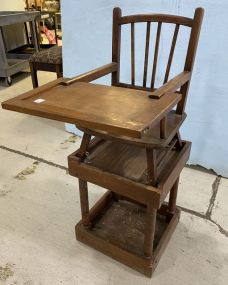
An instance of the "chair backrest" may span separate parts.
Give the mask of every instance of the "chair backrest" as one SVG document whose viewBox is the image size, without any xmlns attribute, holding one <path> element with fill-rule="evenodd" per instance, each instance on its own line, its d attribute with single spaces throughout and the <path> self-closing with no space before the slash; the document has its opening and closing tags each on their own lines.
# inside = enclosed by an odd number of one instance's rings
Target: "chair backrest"
<svg viewBox="0 0 228 285">
<path fill-rule="evenodd" d="M 170 70 L 172 64 L 180 26 L 185 26 L 191 29 L 185 58 L 184 71 L 192 72 L 196 53 L 199 36 L 204 12 L 203 8 L 196 8 L 193 19 L 179 16 L 162 14 L 147 14 L 124 16 L 122 18 L 121 8 L 114 8 L 113 13 L 113 29 L 112 52 L 112 61 L 118 63 L 118 70 L 112 74 L 112 85 L 145 90 L 155 90 L 155 83 L 158 59 L 162 25 L 164 22 L 175 26 L 172 39 L 170 46 L 171 46 L 168 57 L 166 70 L 164 75 L 164 79 L 163 83 L 165 83 L 169 80 Z M 131 84 L 120 82 L 120 65 L 121 43 L 121 29 L 123 25 L 130 25 L 131 59 Z M 135 26 L 139 23 L 146 23 L 145 53 L 144 60 L 143 81 L 141 86 L 135 85 Z M 150 37 L 151 33 L 151 24 L 157 24 L 156 39 L 155 38 L 152 69 L 152 73 L 149 87 L 147 86 L 148 78 L 148 68 L 149 54 L 151 43 Z M 180 93 L 182 94 L 182 98 L 177 107 L 177 113 L 181 114 L 184 112 L 190 80 L 180 88 Z"/>
</svg>

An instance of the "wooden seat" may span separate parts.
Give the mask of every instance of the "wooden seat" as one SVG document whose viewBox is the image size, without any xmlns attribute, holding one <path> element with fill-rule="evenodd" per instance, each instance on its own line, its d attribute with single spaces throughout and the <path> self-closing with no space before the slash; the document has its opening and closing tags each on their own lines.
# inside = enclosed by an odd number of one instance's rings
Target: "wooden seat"
<svg viewBox="0 0 228 285">
<path fill-rule="evenodd" d="M 57 78 L 62 77 L 62 47 L 57 45 L 50 48 L 39 51 L 35 53 L 31 56 L 29 60 L 31 74 L 33 86 L 33 88 L 39 87 L 38 86 L 37 70 L 43 71 L 45 71 L 56 72 L 57 76 Z"/>
<path fill-rule="evenodd" d="M 159 150 L 157 160 L 158 171 L 156 185 L 152 186 L 148 174 L 146 149 L 135 145 L 124 144 L 119 142 L 114 142 L 96 138 L 89 145 L 85 159 L 81 162 L 79 149 L 68 157 L 69 173 L 74 176 L 84 179 L 86 178 L 89 182 L 94 183 L 102 187 L 110 189 L 115 192 L 133 199 L 146 203 L 146 200 L 151 193 L 150 202 L 153 203 L 158 209 L 160 206 L 170 189 L 179 176 L 179 169 L 183 168 L 189 156 L 191 145 L 189 142 L 184 142 L 181 150 L 176 148 Z M 138 196 L 148 191 L 150 189 L 150 193 L 145 197 L 138 198 Z M 127 185 L 131 185 L 132 189 L 131 193 L 125 192 Z M 168 185 L 166 182 L 167 176 L 171 177 Z M 154 196 L 161 196 L 157 201 Z M 112 186 L 110 181 L 114 181 Z M 135 193 L 138 189 L 139 193 Z"/>
</svg>

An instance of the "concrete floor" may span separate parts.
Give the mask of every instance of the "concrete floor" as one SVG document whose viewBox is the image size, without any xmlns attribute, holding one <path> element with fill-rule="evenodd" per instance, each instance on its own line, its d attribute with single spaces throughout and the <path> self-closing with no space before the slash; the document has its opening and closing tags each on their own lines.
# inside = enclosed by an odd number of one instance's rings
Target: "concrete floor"
<svg viewBox="0 0 228 285">
<path fill-rule="evenodd" d="M 64 131 L 64 124 L 48 120 L 7 111 L 0 109 L 0 243 L 0 284 L 41 285 L 64 284 L 68 285 L 80 284 L 103 285 L 142 284 L 177 285 L 190 284 L 209 285 L 228 284 L 228 180 L 209 173 L 186 167 L 182 173 L 178 200 L 178 204 L 182 209 L 181 220 L 152 278 L 149 279 L 125 266 L 92 249 L 81 244 L 75 240 L 74 225 L 80 218 L 79 199 L 77 181 L 66 173 L 67 156 L 79 146 L 80 140 L 72 138 L 70 134 Z M 29 74 L 21 74 L 13 79 L 14 83 L 11 87 L 5 89 L 3 81 L 0 81 L 0 102 L 8 99 L 32 88 Z M 90 201 L 92 205 L 103 192 L 101 188 L 90 185 Z M 55 74 L 43 72 L 39 74 L 40 82 L 44 83 L 55 78 Z"/>
</svg>

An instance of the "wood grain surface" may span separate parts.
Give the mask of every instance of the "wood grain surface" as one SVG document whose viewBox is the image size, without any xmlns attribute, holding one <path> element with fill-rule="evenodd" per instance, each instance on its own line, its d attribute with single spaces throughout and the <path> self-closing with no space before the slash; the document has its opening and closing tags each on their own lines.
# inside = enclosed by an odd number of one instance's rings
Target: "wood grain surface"
<svg viewBox="0 0 228 285">
<path fill-rule="evenodd" d="M 158 100 L 149 98 L 151 92 L 129 89 L 118 87 L 114 87 L 82 82 L 77 82 L 65 87 L 59 83 L 46 89 L 39 93 L 37 89 L 29 92 L 25 95 L 14 98 L 7 101 L 2 104 L 3 108 L 15 111 L 66 122 L 75 124 L 82 127 L 109 132 L 111 134 L 126 135 L 132 137 L 140 138 L 146 129 L 148 129 L 158 123 L 181 99 L 181 94 L 175 93 L 170 93 L 165 95 Z M 40 102 L 40 99 L 45 100 Z"/>
</svg>

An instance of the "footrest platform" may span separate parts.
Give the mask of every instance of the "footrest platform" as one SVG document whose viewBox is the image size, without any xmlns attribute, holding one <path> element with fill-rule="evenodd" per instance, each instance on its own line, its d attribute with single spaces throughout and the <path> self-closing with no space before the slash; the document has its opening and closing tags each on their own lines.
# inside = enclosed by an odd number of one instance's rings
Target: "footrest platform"
<svg viewBox="0 0 228 285">
<path fill-rule="evenodd" d="M 149 277 L 151 276 L 172 234 L 175 229 L 180 217 L 180 210 L 178 207 L 174 214 L 167 219 L 167 205 L 163 204 L 157 213 L 156 227 L 154 243 L 153 255 L 150 259 L 144 256 L 143 251 L 144 234 L 146 225 L 146 210 L 145 206 L 125 200 L 116 200 L 112 198 L 113 193 L 108 191 L 95 205 L 90 211 L 89 218 L 91 222 L 91 227 L 86 227 L 83 225 L 82 220 L 75 226 L 77 240 L 86 244 L 103 253 L 140 272 Z"/>
</svg>

